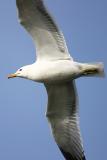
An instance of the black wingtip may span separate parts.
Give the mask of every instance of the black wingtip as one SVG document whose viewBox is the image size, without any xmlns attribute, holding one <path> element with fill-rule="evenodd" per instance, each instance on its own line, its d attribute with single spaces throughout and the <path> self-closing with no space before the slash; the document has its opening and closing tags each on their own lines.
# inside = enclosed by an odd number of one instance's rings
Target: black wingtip
<svg viewBox="0 0 107 160">
<path fill-rule="evenodd" d="M 85 156 L 84 155 L 83 153 L 83 157 L 82 158 L 78 158 L 77 156 L 77 158 L 73 156 L 68 152 L 66 152 L 61 148 L 59 146 L 59 150 L 60 149 L 62 153 L 65 158 L 65 160 L 86 160 Z"/>
</svg>

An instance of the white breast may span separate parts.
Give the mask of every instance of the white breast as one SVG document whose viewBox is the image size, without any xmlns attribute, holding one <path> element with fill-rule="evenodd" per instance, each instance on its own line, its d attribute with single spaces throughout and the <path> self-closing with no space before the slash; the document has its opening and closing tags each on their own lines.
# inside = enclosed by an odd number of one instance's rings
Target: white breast
<svg viewBox="0 0 107 160">
<path fill-rule="evenodd" d="M 75 62 L 68 60 L 60 60 L 56 61 L 38 61 L 34 64 L 32 66 L 32 80 L 40 82 L 48 82 L 46 83 L 57 81 L 71 80 L 75 75 L 76 74 L 78 73 L 78 67 Z"/>
</svg>

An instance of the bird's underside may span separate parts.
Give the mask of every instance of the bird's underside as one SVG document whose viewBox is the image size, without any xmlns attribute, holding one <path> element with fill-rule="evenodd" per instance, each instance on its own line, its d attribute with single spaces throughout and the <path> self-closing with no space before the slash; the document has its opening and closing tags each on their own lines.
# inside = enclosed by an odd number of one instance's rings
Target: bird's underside
<svg viewBox="0 0 107 160">
<path fill-rule="evenodd" d="M 44 4 L 44 0 L 16 0 L 16 4 L 18 9 L 18 13 L 21 25 L 24 27 L 31 36 L 36 46 L 37 62 L 31 65 L 25 66 L 19 69 L 15 74 L 11 74 L 8 78 L 19 77 L 26 78 L 32 80 L 37 81 L 36 77 L 40 70 L 45 71 L 40 74 L 45 80 L 47 74 L 48 80 L 54 79 L 54 84 L 45 83 L 45 81 L 43 81 L 45 85 L 47 91 L 48 97 L 48 102 L 47 117 L 51 126 L 53 135 L 58 146 L 64 156 L 66 160 L 86 160 L 84 154 L 83 146 L 80 133 L 78 115 L 78 100 L 74 81 L 75 77 L 69 79 L 65 82 L 63 78 L 61 80 L 61 76 L 64 77 L 68 73 L 72 75 L 67 64 L 69 61 L 74 62 L 73 59 L 70 55 L 68 51 L 64 37 L 62 33 L 59 29 L 47 10 Z M 101 65 L 85 65 L 91 68 L 84 68 L 83 76 L 89 74 L 93 75 L 95 74 L 101 75 L 103 72 Z M 56 76 L 52 77 L 52 75 L 57 75 L 57 79 L 60 80 L 59 83 L 55 83 L 56 81 L 55 77 Z M 73 69 L 75 66 L 73 62 L 71 69 L 73 74 Z M 49 70 L 51 67 L 54 71 L 50 70 L 46 72 L 46 66 Z M 58 68 L 56 64 L 55 68 L 52 66 L 58 62 Z M 63 68 L 59 64 L 63 64 Z M 77 68 L 81 69 L 81 65 Z M 49 79 L 49 72 L 50 74 L 50 79 Z M 37 68 L 34 66 L 38 66 Z"/>
<path fill-rule="evenodd" d="M 77 97 L 75 91 L 75 86 L 73 81 L 71 81 L 71 82 L 63 84 L 57 85 L 59 84 L 52 86 L 54 85 L 45 84 L 47 90 L 48 96 L 48 105 L 47 116 L 51 125 L 55 140 L 64 156 L 66 160 L 85 160 L 84 158 L 84 154 L 81 139 L 79 128 L 78 120 L 77 103 Z M 41 0 L 16 0 L 16 2 L 18 9 L 18 13 L 20 20 L 20 22 L 25 29 L 29 32 L 33 39 L 36 46 L 37 60 L 42 61 L 48 61 L 69 60 L 73 61 L 73 59 L 70 55 L 67 48 L 65 40 L 62 33 L 58 28 L 56 24 L 52 18 L 44 5 L 44 2 Z"/>
</svg>

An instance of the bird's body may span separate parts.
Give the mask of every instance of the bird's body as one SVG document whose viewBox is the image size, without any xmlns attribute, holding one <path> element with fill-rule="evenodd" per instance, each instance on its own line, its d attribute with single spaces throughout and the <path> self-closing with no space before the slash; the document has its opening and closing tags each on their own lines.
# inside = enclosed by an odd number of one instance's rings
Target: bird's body
<svg viewBox="0 0 107 160">
<path fill-rule="evenodd" d="M 80 74 L 81 71 L 79 67 L 79 63 L 74 62 L 70 60 L 57 60 L 55 61 L 43 61 L 37 62 L 34 64 L 32 65 L 35 65 L 35 70 L 36 70 L 34 74 L 35 74 L 34 79 L 35 80 L 39 82 L 48 83 L 58 83 L 58 82 L 60 83 L 65 81 L 69 81 L 76 78 L 76 76 Z"/>
<path fill-rule="evenodd" d="M 22 67 L 23 71 L 25 70 L 26 73 L 25 74 L 22 78 L 26 78 L 37 82 L 47 83 L 51 84 L 55 83 L 59 83 L 73 80 L 79 77 L 84 76 L 88 74 L 89 75 L 98 74 L 96 73 L 102 72 L 103 68 L 100 67 L 102 67 L 102 63 L 94 64 L 90 64 L 80 63 L 70 60 L 57 60 L 53 61 L 37 61 L 34 63 L 33 64 Z M 18 76 L 21 77 L 21 75 Z M 26 71 L 27 69 L 27 73 Z"/>
<path fill-rule="evenodd" d="M 37 61 L 30 65 L 25 66 L 17 70 L 16 74 L 11 74 L 8 78 L 19 77 L 29 79 L 38 82 L 42 82 L 45 86 L 47 91 L 48 97 L 48 102 L 47 113 L 46 115 L 51 125 L 52 130 L 55 140 L 64 156 L 66 160 L 85 160 L 85 157 L 80 133 L 78 116 L 78 98 L 76 89 L 75 84 L 75 79 L 84 76 L 92 76 L 96 75 L 99 76 L 103 76 L 104 72 L 102 63 L 91 64 L 85 63 L 79 63 L 74 61 L 70 55 L 66 45 L 65 40 L 62 33 L 59 29 L 46 9 L 42 0 L 16 0 L 20 21 L 20 22 L 29 33 L 32 37 L 36 45 Z"/>
<path fill-rule="evenodd" d="M 70 80 L 72 77 L 73 71 L 75 74 L 78 69 L 78 66 L 74 65 L 75 62 L 74 62 L 70 60 L 59 60 L 55 61 L 38 61 L 35 63 L 31 65 L 30 64 L 32 75 L 28 75 L 33 77 L 28 77 L 29 79 L 40 82 L 47 83 L 60 82 L 60 81 L 65 79 L 66 80 Z M 73 66 L 73 70 L 72 68 Z M 32 69 L 33 67 L 33 71 Z"/>
</svg>

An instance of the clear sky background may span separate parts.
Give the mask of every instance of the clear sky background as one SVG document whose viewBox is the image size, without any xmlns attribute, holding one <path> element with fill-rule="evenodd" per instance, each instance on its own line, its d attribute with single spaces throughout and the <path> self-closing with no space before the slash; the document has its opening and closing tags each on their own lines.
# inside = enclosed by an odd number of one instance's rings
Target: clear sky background
<svg viewBox="0 0 107 160">
<path fill-rule="evenodd" d="M 50 132 L 49 126 L 45 117 L 45 113 L 47 104 L 47 95 L 44 86 L 41 84 L 22 79 L 16 79 L 8 80 L 7 75 L 14 72 L 23 65 L 33 63 L 35 58 L 35 49 L 30 37 L 24 29 L 19 25 L 16 12 L 15 0 L 1 0 L 0 3 L 0 160 L 5 160 L 62 160 L 63 157 L 57 147 Z M 102 61 L 105 65 L 105 71 L 107 74 L 107 0 L 46 0 L 46 3 L 49 9 L 64 33 L 70 53 L 71 53 L 75 60 L 82 62 L 89 62 Z M 81 130 L 83 138 L 85 154 L 86 154 L 87 160 L 107 160 L 107 88 L 107 79 L 93 78 L 81 78 L 77 80 L 76 79 L 78 92 L 80 100 L 80 114 Z"/>
</svg>

